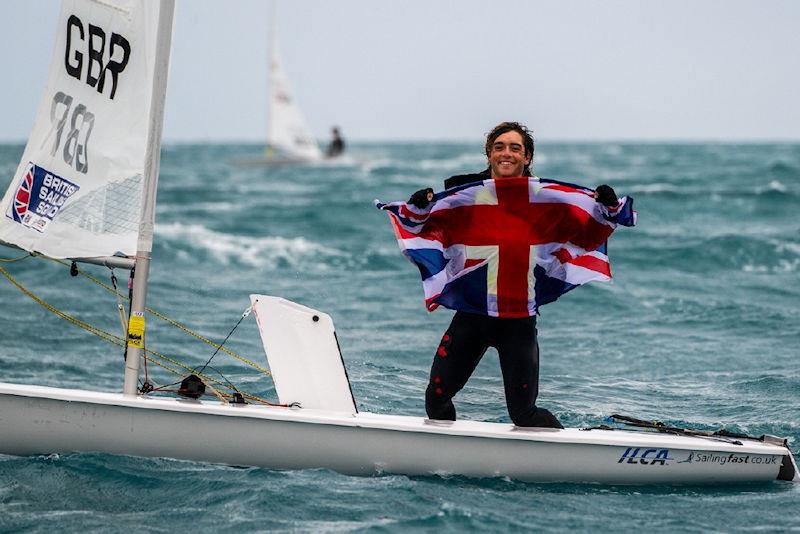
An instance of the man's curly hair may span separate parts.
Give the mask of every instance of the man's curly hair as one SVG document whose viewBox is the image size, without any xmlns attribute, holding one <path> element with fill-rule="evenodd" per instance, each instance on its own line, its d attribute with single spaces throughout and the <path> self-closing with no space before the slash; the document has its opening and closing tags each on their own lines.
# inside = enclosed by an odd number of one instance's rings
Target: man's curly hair
<svg viewBox="0 0 800 534">
<path fill-rule="evenodd" d="M 534 150 L 534 140 L 530 131 L 523 125 L 517 122 L 502 122 L 493 128 L 487 135 L 485 146 L 485 152 L 488 159 L 493 145 L 498 137 L 510 131 L 514 131 L 520 134 L 522 138 L 526 157 L 529 155 L 533 158 Z M 530 163 L 524 168 L 524 176 L 531 176 Z"/>
</svg>

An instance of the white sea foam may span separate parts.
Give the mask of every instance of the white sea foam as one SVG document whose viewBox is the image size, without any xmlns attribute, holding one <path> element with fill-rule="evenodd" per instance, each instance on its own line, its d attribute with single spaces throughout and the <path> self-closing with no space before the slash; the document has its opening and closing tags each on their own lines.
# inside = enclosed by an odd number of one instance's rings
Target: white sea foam
<svg viewBox="0 0 800 534">
<path fill-rule="evenodd" d="M 362 165 L 361 169 L 363 172 L 370 173 L 374 170 L 393 166 L 394 161 L 387 157 L 375 157 L 374 159 L 368 160 Z"/>
<path fill-rule="evenodd" d="M 7 177 L 12 176 L 13 176 L 16 171 L 18 165 L 14 164 L 8 164 L 6 165 L 0 165 L 0 175 Z"/>
<path fill-rule="evenodd" d="M 768 241 L 770 245 L 774 246 L 776 255 L 780 256 L 774 264 L 768 265 L 748 263 L 742 267 L 743 272 L 756 273 L 792 273 L 800 271 L 800 243 L 786 242 L 782 240 L 770 239 Z"/>
<path fill-rule="evenodd" d="M 156 211 L 158 215 L 170 213 L 171 214 L 192 211 L 196 212 L 205 211 L 211 213 L 215 212 L 220 213 L 237 209 L 241 206 L 241 202 L 225 201 L 197 202 L 184 205 L 180 204 L 172 204 L 165 206 L 157 206 Z"/>
<path fill-rule="evenodd" d="M 187 246 L 196 249 L 206 250 L 214 259 L 226 265 L 236 261 L 257 267 L 272 267 L 283 261 L 293 265 L 307 265 L 312 263 L 319 268 L 324 268 L 325 262 L 318 262 L 320 257 L 327 258 L 345 256 L 342 252 L 310 241 L 302 237 L 293 238 L 275 237 L 251 237 L 217 232 L 198 224 L 169 223 L 157 225 L 156 231 L 160 238 L 172 242 L 179 250 L 179 254 L 187 252 L 183 249 Z"/>
<path fill-rule="evenodd" d="M 474 171 L 483 170 L 486 160 L 484 155 L 478 152 L 478 153 L 461 154 L 453 158 L 439 159 L 426 159 L 420 160 L 418 164 L 420 169 L 425 170 L 453 170 L 467 168 L 477 167 Z"/>
<path fill-rule="evenodd" d="M 785 252 L 790 252 L 795 254 L 800 255 L 800 243 L 780 242 L 775 243 L 776 251 L 780 253 Z"/>
<path fill-rule="evenodd" d="M 787 186 L 778 180 L 772 180 L 765 186 L 760 186 L 756 188 L 756 194 L 762 194 L 768 192 L 777 192 L 784 193 L 788 192 Z"/>
<path fill-rule="evenodd" d="M 629 190 L 631 194 L 640 193 L 647 194 L 667 192 L 679 192 L 679 187 L 675 185 L 663 183 L 654 183 L 652 184 L 644 184 L 631 186 Z"/>
<path fill-rule="evenodd" d="M 745 264 L 742 268 L 743 271 L 749 273 L 769 273 L 769 269 L 766 265 L 761 265 Z"/>
<path fill-rule="evenodd" d="M 771 266 L 751 264 L 745 264 L 742 268 L 743 271 L 749 273 L 760 273 L 764 274 L 771 273 L 792 273 L 797 272 L 800 267 L 800 258 L 795 259 L 782 259 L 777 262 L 777 264 Z"/>
</svg>

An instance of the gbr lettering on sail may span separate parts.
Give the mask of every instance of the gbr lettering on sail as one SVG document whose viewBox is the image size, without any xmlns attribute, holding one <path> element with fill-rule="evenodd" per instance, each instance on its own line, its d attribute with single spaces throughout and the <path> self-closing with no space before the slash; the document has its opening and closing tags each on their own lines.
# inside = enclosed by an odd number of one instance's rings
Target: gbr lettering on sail
<svg viewBox="0 0 800 534">
<path fill-rule="evenodd" d="M 107 96 L 113 100 L 120 75 L 129 61 L 131 50 L 130 42 L 123 35 L 113 32 L 108 37 L 103 28 L 92 24 L 84 24 L 78 16 L 72 14 L 67 21 L 66 44 L 66 52 L 64 60 L 65 70 L 70 76 L 83 81 L 91 87 L 96 88 L 98 93 L 103 93 L 106 86 L 106 80 L 110 78 L 110 89 Z"/>
<path fill-rule="evenodd" d="M 131 55 L 131 43 L 125 36 L 113 31 L 106 31 L 100 26 L 82 21 L 79 16 L 71 14 L 66 22 L 64 68 L 67 75 L 86 84 L 97 92 L 113 100 Z M 60 152 L 66 164 L 81 173 L 87 173 L 89 168 L 89 144 L 95 121 L 95 115 L 87 104 L 79 101 L 71 94 L 59 90 L 52 96 L 51 113 L 52 143 L 50 153 L 51 157 Z"/>
</svg>

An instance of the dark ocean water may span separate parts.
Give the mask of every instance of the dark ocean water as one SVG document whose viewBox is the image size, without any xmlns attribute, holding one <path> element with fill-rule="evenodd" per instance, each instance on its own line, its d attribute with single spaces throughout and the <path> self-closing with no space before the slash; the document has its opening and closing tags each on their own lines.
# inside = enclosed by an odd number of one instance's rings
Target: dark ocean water
<svg viewBox="0 0 800 534">
<path fill-rule="evenodd" d="M 800 445 L 800 144 L 552 144 L 539 143 L 535 163 L 537 175 L 592 186 L 605 183 L 634 198 L 640 221 L 636 228 L 619 228 L 608 245 L 615 282 L 582 287 L 543 309 L 539 324 L 541 355 L 540 404 L 557 413 L 566 426 L 597 425 L 612 413 L 625 413 L 674 423 L 788 437 L 796 453 Z M 232 166 L 231 160 L 260 155 L 256 145 L 168 145 L 164 147 L 148 305 L 216 340 L 222 339 L 236 323 L 252 292 L 279 295 L 332 314 L 360 411 L 424 415 L 423 395 L 433 351 L 452 314 L 446 310 L 426 313 L 417 272 L 398 251 L 386 216 L 373 208 L 372 199 L 400 200 L 421 187 L 441 185 L 443 177 L 483 168 L 480 143 L 360 144 L 352 149 L 356 165 L 269 169 Z M 105 532 L 198 530 L 202 532 L 399 530 L 438 531 L 482 530 L 616 531 L 800 531 L 800 484 L 778 483 L 729 487 L 639 487 L 521 483 L 504 479 L 385 476 L 358 478 L 323 470 L 283 472 L 98 454 L 24 458 L 0 456 L 0 532 L 100 531 Z M 0 284 L 0 381 L 112 391 L 122 388 L 121 351 L 63 322 L 27 298 L 3 278 Z M 40 259 L 2 265 L 52 304 L 115 333 L 120 330 L 113 297 L 60 266 Z M 496 353 L 489 352 L 457 401 L 460 418 L 508 422 Z M 205 362 L 212 350 L 156 320 L 148 320 L 149 346 L 194 365 Z M 275 399 L 270 382 L 227 357 L 216 356 L 214 366 L 245 389 Z M 233 334 L 228 346 L 256 361 L 265 361 L 252 317 Z M 24 147 L 0 144 L 0 186 L 6 189 Z M 163 383 L 172 379 L 156 369 L 153 378 Z M 107 281 L 105 269 L 86 267 Z"/>
</svg>

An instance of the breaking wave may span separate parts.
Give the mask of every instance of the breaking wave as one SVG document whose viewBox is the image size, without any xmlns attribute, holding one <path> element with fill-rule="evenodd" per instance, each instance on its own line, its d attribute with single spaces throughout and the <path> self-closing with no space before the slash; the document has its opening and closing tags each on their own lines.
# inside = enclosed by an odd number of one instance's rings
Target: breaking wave
<svg viewBox="0 0 800 534">
<path fill-rule="evenodd" d="M 157 234 L 165 247 L 175 251 L 179 259 L 187 259 L 196 258 L 198 251 L 223 265 L 238 263 L 255 267 L 272 268 L 282 266 L 325 269 L 326 260 L 344 257 L 344 253 L 308 240 L 302 237 L 288 238 L 275 236 L 261 237 L 234 235 L 215 231 L 198 224 L 167 223 L 157 225 Z"/>
</svg>

